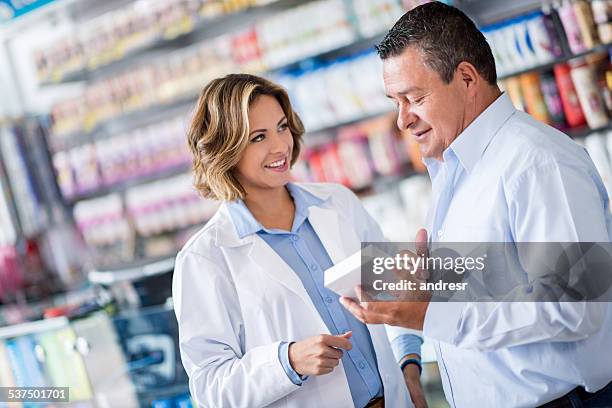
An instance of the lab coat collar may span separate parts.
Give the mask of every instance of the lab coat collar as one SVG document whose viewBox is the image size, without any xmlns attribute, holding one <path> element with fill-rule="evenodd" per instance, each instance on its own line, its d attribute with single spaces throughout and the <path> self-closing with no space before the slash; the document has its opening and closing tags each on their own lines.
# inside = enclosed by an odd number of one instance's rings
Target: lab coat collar
<svg viewBox="0 0 612 408">
<path fill-rule="evenodd" d="M 255 266 L 259 267 L 273 279 L 279 282 L 297 295 L 308 305 L 317 310 L 298 276 L 280 256 L 257 234 L 253 233 L 241 238 L 233 222 L 227 203 L 220 208 L 219 218 L 216 222 L 217 226 L 217 242 L 220 246 L 231 247 L 250 246 L 250 248 L 244 248 L 243 253 L 249 257 Z M 327 189 L 316 186 L 300 185 L 307 194 L 311 194 L 319 200 L 319 205 L 312 205 L 308 207 L 308 218 L 310 222 L 334 264 L 338 263 L 350 255 L 345 250 L 342 244 L 339 215 L 336 210 L 329 207 L 327 201 L 331 195 Z"/>
</svg>

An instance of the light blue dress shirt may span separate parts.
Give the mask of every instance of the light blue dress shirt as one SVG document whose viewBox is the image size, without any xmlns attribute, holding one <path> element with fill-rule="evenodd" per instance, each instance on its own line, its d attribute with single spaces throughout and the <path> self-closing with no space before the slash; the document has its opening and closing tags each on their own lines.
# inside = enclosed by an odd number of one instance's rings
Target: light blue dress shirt
<svg viewBox="0 0 612 408">
<path fill-rule="evenodd" d="M 238 200 L 227 205 L 240 239 L 256 232 L 284 260 L 299 277 L 317 310 L 331 333 L 335 335 L 353 331 L 351 339 L 353 346 L 351 350 L 345 351 L 342 360 L 353 401 L 356 407 L 364 407 L 373 398 L 383 396 L 383 387 L 378 371 L 375 354 L 367 326 L 360 322 L 339 303 L 339 296 L 324 286 L 324 271 L 334 265 L 308 219 L 308 207 L 322 204 L 322 200 L 294 184 L 288 183 L 288 189 L 295 203 L 295 214 L 291 232 L 274 229 L 266 229 L 256 220 L 242 201 Z M 409 334 L 396 338 L 392 344 L 395 356 L 413 353 L 420 354 L 421 337 Z M 288 355 L 288 342 L 282 342 L 279 347 L 279 358 L 289 378 L 296 384 L 300 384 L 308 378 L 300 377 L 290 365 Z"/>
<path fill-rule="evenodd" d="M 515 109 L 506 95 L 502 94 L 458 136 L 443 153 L 443 160 L 425 159 L 432 182 L 432 205 L 428 220 L 430 240 L 437 242 L 609 242 L 612 237 L 612 223 L 607 192 L 586 150 L 562 133 Z M 431 302 L 426 313 L 423 334 L 434 342 L 446 397 L 452 407 L 525 407 L 538 406 L 561 396 L 581 385 L 592 393 L 612 380 L 612 367 L 609 356 L 612 345 L 612 311 L 609 302 L 499 302 L 441 303 Z"/>
</svg>

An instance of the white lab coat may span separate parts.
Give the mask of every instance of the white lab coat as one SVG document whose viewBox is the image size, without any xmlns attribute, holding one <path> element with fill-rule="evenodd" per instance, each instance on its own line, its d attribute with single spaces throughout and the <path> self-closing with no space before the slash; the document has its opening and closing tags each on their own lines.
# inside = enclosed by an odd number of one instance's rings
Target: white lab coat
<svg viewBox="0 0 612 408">
<path fill-rule="evenodd" d="M 239 239 L 227 209 L 223 204 L 213 218 L 186 244 L 177 257 L 173 285 L 173 296 L 176 315 L 178 320 L 181 357 L 188 375 L 191 394 L 199 405 L 207 407 L 304 407 L 331 408 L 354 407 L 342 361 L 330 374 L 310 377 L 301 387 L 293 384 L 284 371 L 278 357 L 278 346 L 281 341 L 298 341 L 313 335 L 330 333 L 297 275 L 262 238 L 255 234 Z M 309 220 L 333 262 L 337 263 L 360 249 L 361 241 L 384 240 L 380 230 L 351 191 L 339 185 L 327 184 L 303 184 L 304 188 L 326 201 L 320 206 L 309 207 Z M 394 357 L 383 325 L 368 325 L 375 351 L 380 374 L 383 384 L 386 407 L 413 407 L 400 369 Z"/>
</svg>

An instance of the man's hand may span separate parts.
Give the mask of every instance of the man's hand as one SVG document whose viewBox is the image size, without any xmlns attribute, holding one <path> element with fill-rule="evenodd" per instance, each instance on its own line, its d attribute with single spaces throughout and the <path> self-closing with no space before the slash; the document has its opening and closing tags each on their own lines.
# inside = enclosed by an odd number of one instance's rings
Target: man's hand
<svg viewBox="0 0 612 408">
<path fill-rule="evenodd" d="M 362 290 L 359 285 L 355 289 L 359 298 L 362 299 L 361 303 L 351 298 L 345 297 L 340 298 L 341 304 L 359 320 L 366 324 L 385 324 L 404 327 L 418 330 L 422 330 L 425 316 L 429 302 L 430 294 L 426 293 L 424 295 L 423 301 L 403 301 L 399 302 L 381 301 L 374 301 Z"/>
<path fill-rule="evenodd" d="M 289 361 L 294 370 L 301 376 L 313 375 L 316 376 L 331 373 L 338 364 L 343 355 L 343 350 L 350 350 L 352 345 L 349 339 L 352 335 L 350 331 L 342 335 L 331 335 L 323 334 L 307 338 L 289 345 Z"/>
<path fill-rule="evenodd" d="M 418 366 L 414 364 L 407 364 L 403 370 L 403 374 L 406 385 L 409 391 L 410 396 L 412 401 L 416 408 L 427 408 L 427 404 L 422 387 L 420 380 L 420 372 Z M 420 360 L 420 357 L 416 354 L 409 354 L 400 361 L 400 365 L 403 360 L 410 358 L 415 358 Z"/>
<path fill-rule="evenodd" d="M 360 302 L 348 297 L 341 297 L 340 301 L 344 307 L 348 310 L 360 321 L 367 324 L 388 324 L 394 326 L 399 326 L 419 330 L 423 329 L 424 320 L 431 296 L 430 292 L 421 290 L 405 291 L 397 296 L 402 301 L 374 301 L 359 285 L 355 289 Z M 416 241 L 416 245 L 417 255 L 421 257 L 427 257 L 427 233 L 423 228 L 417 232 Z M 427 276 L 427 271 L 417 271 L 416 277 L 417 281 Z"/>
</svg>

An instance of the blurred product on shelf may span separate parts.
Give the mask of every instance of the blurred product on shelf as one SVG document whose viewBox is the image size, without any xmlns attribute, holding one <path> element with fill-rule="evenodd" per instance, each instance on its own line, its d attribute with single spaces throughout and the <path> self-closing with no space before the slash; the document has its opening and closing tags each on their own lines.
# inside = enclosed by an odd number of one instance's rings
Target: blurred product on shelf
<svg viewBox="0 0 612 408">
<path fill-rule="evenodd" d="M 10 185 L 13 198 L 23 233 L 27 236 L 31 236 L 42 230 L 47 224 L 47 216 L 40 187 L 36 179 L 35 168 L 30 167 L 30 161 L 28 145 L 22 128 L 18 126 L 1 126 L 0 131 L 0 154 Z"/>
<path fill-rule="evenodd" d="M 541 91 L 545 102 L 545 108 L 548 114 L 549 124 L 558 128 L 564 128 L 566 124 L 562 101 L 558 91 L 554 75 L 550 72 L 543 72 L 540 76 Z"/>
<path fill-rule="evenodd" d="M 594 21 L 597 25 L 597 33 L 602 43 L 607 44 L 612 43 L 612 0 L 592 0 L 591 5 L 593 12 Z"/>
<path fill-rule="evenodd" d="M 421 175 L 408 178 L 399 182 L 397 188 L 388 190 L 382 193 L 361 198 L 365 208 L 380 225 L 385 235 L 389 240 L 399 242 L 409 242 L 413 241 L 417 231 L 424 224 L 428 208 L 428 203 L 431 192 L 430 182 L 427 176 Z"/>
<path fill-rule="evenodd" d="M 274 69 L 300 60 L 310 56 L 349 44 L 357 39 L 357 32 L 349 20 L 349 12 L 345 2 L 341 0 L 321 0 L 303 5 L 268 18 L 256 25 L 256 41 L 262 57 L 262 66 L 268 69 Z"/>
<path fill-rule="evenodd" d="M 165 306 L 156 306 L 136 311 L 120 313 L 112 317 L 105 312 L 98 310 L 78 318 L 57 317 L 33 322 L 28 322 L 0 329 L 0 379 L 3 386 L 32 387 L 69 387 L 70 406 L 88 407 L 92 406 L 132 408 L 154 406 L 156 402 L 165 401 L 165 406 L 191 408 L 192 403 L 189 397 L 185 374 L 178 356 L 176 320 L 171 317 L 173 310 Z M 30 403 L 23 403 L 24 407 L 35 406 Z M 17 403 L 8 406 L 23 406 Z"/>
<path fill-rule="evenodd" d="M 380 60 L 374 52 L 368 52 L 334 62 L 329 64 L 319 65 L 311 69 L 297 70 L 274 78 L 287 89 L 304 123 L 307 132 L 314 132 L 332 126 L 369 116 L 388 112 L 393 109 L 393 104 L 385 97 L 383 84 L 379 74 L 381 67 Z"/>
<path fill-rule="evenodd" d="M 609 117 L 603 100 L 603 96 L 598 88 L 598 81 L 595 76 L 595 67 L 582 61 L 577 61 L 572 67 L 570 74 L 575 85 L 578 98 L 583 109 L 586 121 L 589 127 L 593 129 L 605 126 L 609 123 Z"/>
<path fill-rule="evenodd" d="M 320 135 L 319 143 L 312 145 L 307 144 L 303 154 L 303 160 L 297 161 L 293 172 L 294 178 L 300 181 L 331 182 L 343 184 L 352 189 L 358 191 L 371 187 L 376 184 L 378 178 L 388 176 L 405 177 L 408 161 L 408 156 L 402 142 L 398 137 L 395 127 L 395 114 L 391 113 L 339 128 L 336 133 L 325 132 Z M 312 140 L 317 140 L 315 135 Z"/>
<path fill-rule="evenodd" d="M 126 133 L 104 138 L 93 143 L 54 153 L 53 162 L 56 171 L 58 184 L 64 198 L 71 200 L 103 188 L 113 187 L 130 180 L 146 178 L 173 169 L 186 170 L 191 159 L 184 140 L 185 118 L 180 116 Z"/>
<path fill-rule="evenodd" d="M 612 76 L 612 67 L 609 54 L 592 54 L 586 58 L 574 59 L 567 63 L 556 64 L 552 69 L 554 73 L 554 78 L 550 71 L 537 72 L 533 71 L 500 81 L 501 87 L 507 91 L 513 103 L 517 109 L 525 110 L 535 118 L 570 133 L 576 129 L 580 130 L 585 124 L 591 129 L 599 129 L 608 127 L 612 116 L 611 104 L 606 101 L 611 101 L 612 89 L 607 77 Z"/>
<path fill-rule="evenodd" d="M 6 300 L 10 299 L 12 294 L 18 293 L 24 286 L 23 268 L 20 263 L 19 254 L 14 246 L 0 246 L 0 299 Z"/>
<path fill-rule="evenodd" d="M 571 70 L 569 64 L 557 64 L 554 68 L 554 73 L 565 116 L 568 126 L 572 127 L 576 127 L 586 124 L 585 116 L 576 93 L 575 87 L 571 77 Z"/>
<path fill-rule="evenodd" d="M 553 61 L 561 56 L 560 41 L 556 32 L 546 28 L 551 25 L 546 23 L 547 17 L 541 12 L 535 12 L 522 17 L 515 18 L 485 27 L 481 29 L 492 49 L 495 59 L 498 75 L 503 76 L 524 70 L 539 65 L 545 64 Z"/>
<path fill-rule="evenodd" d="M 264 72 L 277 69 L 315 55 L 348 45 L 360 38 L 361 22 L 367 25 L 363 29 L 369 32 L 375 27 L 384 32 L 386 22 L 401 15 L 402 11 L 394 0 L 379 1 L 378 9 L 385 11 L 374 15 L 369 19 L 358 19 L 354 25 L 351 21 L 347 3 L 342 0 L 318 0 L 281 12 L 257 22 L 253 27 L 207 40 L 177 51 L 160 60 L 135 68 L 107 79 L 88 84 L 82 95 L 58 102 L 52 107 L 53 128 L 52 145 L 56 151 L 60 149 L 80 132 L 90 132 L 102 123 L 122 115 L 155 105 L 171 103 L 184 99 L 192 101 L 205 83 L 214 78 L 230 72 Z"/>
<path fill-rule="evenodd" d="M 81 132 L 91 132 L 101 123 L 117 116 L 142 109 L 157 104 L 173 102 L 186 97 L 191 101 L 197 94 L 202 85 L 212 78 L 226 74 L 239 68 L 228 55 L 231 50 L 231 37 L 222 36 L 216 39 L 171 54 L 162 60 L 143 66 L 137 67 L 117 76 L 88 85 L 82 95 L 76 98 L 70 98 L 59 102 L 53 106 L 51 114 L 53 119 L 52 146 L 55 151 L 61 149 Z"/>
<path fill-rule="evenodd" d="M 133 230 L 129 223 L 119 193 L 94 199 L 81 201 L 76 204 L 73 211 L 75 222 L 85 241 L 91 251 L 94 264 L 106 265 L 112 263 L 130 260 L 134 257 L 134 235 Z"/>
<path fill-rule="evenodd" d="M 13 203 L 9 194 L 8 187 L 5 183 L 5 177 L 3 177 L 4 172 L 2 168 L 2 163 L 0 163 L 0 247 L 7 245 L 13 245 L 17 239 L 17 234 L 16 225 L 11 214 Z"/>
<path fill-rule="evenodd" d="M 529 73 L 526 73 L 519 76 L 519 80 L 525 102 L 526 111 L 535 118 L 547 124 L 551 124 L 551 121 L 549 117 L 548 110 L 544 98 L 541 86 L 540 75 L 534 71 Z"/>
<path fill-rule="evenodd" d="M 224 14 L 233 13 L 250 7 L 264 5 L 274 1 L 268 0 L 147 0 L 131 4 L 103 15 L 77 27 L 75 30 L 35 50 L 34 55 L 39 81 L 59 82 L 71 74 L 84 70 L 92 70 L 123 58 L 135 51 L 153 45 L 157 42 L 167 41 L 188 33 L 200 26 L 206 26 L 210 19 Z"/>
<path fill-rule="evenodd" d="M 218 206 L 217 202 L 201 198 L 194 190 L 191 173 L 174 177 L 135 187 L 126 192 L 126 208 L 137 233 L 143 237 L 147 237 L 169 231 L 177 230 L 193 225 L 202 224 L 212 217 Z"/>
<path fill-rule="evenodd" d="M 381 0 L 353 0 L 354 7 L 358 20 L 358 26 L 362 37 L 369 37 L 377 35 L 388 30 L 405 11 L 397 1 Z"/>
<path fill-rule="evenodd" d="M 92 253 L 95 265 L 99 267 L 115 265 L 120 262 L 128 262 L 145 257 L 173 256 L 185 240 L 180 233 L 171 243 L 152 253 L 153 249 L 145 250 L 142 255 L 136 245 L 136 238 L 147 238 L 170 232 L 179 232 L 185 228 L 204 224 L 218 208 L 218 203 L 211 200 L 205 200 L 198 196 L 192 186 L 192 174 L 181 175 L 134 187 L 126 191 L 124 199 L 117 193 L 89 200 L 79 201 L 74 208 L 74 219 Z"/>
</svg>

